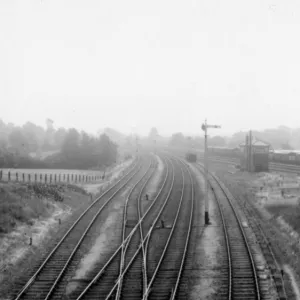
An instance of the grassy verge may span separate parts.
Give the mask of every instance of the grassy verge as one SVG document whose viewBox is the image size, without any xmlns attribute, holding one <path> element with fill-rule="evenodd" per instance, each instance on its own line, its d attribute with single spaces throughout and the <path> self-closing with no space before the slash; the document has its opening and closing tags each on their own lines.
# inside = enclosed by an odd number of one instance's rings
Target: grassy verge
<svg viewBox="0 0 300 300">
<path fill-rule="evenodd" d="M 27 224 L 28 225 L 32 225 L 35 219 L 47 217 L 52 213 L 55 208 L 54 203 L 64 201 L 64 197 L 63 194 L 65 189 L 72 190 L 79 192 L 86 193 L 78 187 L 69 185 L 65 187 L 58 185 L 47 186 L 42 184 L 3 183 L 0 183 L 0 234 L 10 233 L 17 225 Z"/>
</svg>

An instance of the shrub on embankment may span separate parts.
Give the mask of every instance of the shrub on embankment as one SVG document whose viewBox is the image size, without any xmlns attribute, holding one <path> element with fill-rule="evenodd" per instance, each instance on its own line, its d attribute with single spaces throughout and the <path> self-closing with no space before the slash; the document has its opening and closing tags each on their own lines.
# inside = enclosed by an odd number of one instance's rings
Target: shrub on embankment
<svg viewBox="0 0 300 300">
<path fill-rule="evenodd" d="M 48 209 L 46 205 L 38 199 L 31 197 L 28 190 L 25 185 L 9 183 L 7 184 L 2 183 L 0 186 L 0 233 L 5 233 L 9 232 L 17 225 L 23 223 L 31 224 L 33 219 L 39 216 L 46 216 L 48 213 Z"/>
<path fill-rule="evenodd" d="M 73 191 L 80 194 L 86 195 L 85 191 L 76 186 L 70 185 L 65 186 L 59 185 L 31 184 L 17 183 L 0 183 L 0 233 L 9 233 L 16 225 L 27 224 L 32 225 L 34 220 L 41 217 L 46 217 L 50 215 L 55 208 L 54 201 L 60 202 L 64 200 L 64 194 L 65 190 L 69 191 Z"/>
</svg>

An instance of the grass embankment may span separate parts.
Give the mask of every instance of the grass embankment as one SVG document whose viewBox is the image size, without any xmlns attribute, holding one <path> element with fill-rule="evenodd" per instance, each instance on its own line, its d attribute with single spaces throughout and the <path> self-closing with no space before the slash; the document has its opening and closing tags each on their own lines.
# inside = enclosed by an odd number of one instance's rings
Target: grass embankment
<svg viewBox="0 0 300 300">
<path fill-rule="evenodd" d="M 51 185 L 35 184 L 13 183 L 0 183 L 0 299 L 9 299 L 12 292 L 20 289 L 19 283 L 24 282 L 28 275 L 32 273 L 32 269 L 53 247 L 62 237 L 67 231 L 73 223 L 91 202 L 91 197 L 82 188 L 71 185 Z"/>
<path fill-rule="evenodd" d="M 11 183 L 0 183 L 0 233 L 7 233 L 11 231 L 19 224 L 24 223 L 31 225 L 33 224 L 33 218 L 45 217 L 51 213 L 51 206 L 49 203 L 35 197 L 29 191 L 27 186 L 19 184 Z"/>
<path fill-rule="evenodd" d="M 275 216 L 276 218 L 281 216 L 284 220 L 286 222 L 291 226 L 291 228 L 300 234 L 300 207 L 298 206 L 284 205 L 274 205 L 267 207 L 267 210 Z"/>
<path fill-rule="evenodd" d="M 49 186 L 38 184 L 7 183 L 6 183 L 0 183 L 0 234 L 10 233 L 16 226 L 25 224 L 28 225 L 33 225 L 34 220 L 49 217 L 57 207 L 54 202 L 61 202 L 64 198 L 63 193 L 65 189 L 63 186 L 55 185 Z M 76 187 L 68 186 L 67 189 L 80 189 Z"/>
</svg>

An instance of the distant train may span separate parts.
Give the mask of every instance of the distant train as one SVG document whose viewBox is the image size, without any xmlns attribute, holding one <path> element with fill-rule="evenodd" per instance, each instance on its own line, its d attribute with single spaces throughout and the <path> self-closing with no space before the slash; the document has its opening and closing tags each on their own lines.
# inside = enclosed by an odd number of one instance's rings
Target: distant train
<svg viewBox="0 0 300 300">
<path fill-rule="evenodd" d="M 300 165 L 300 151 L 298 150 L 270 150 L 269 153 L 269 161 L 272 162 L 288 164 L 295 165 Z M 233 158 L 241 158 L 243 155 L 242 151 L 238 148 L 215 147 L 214 147 L 208 147 L 208 152 L 212 155 L 217 156 L 221 156 Z"/>
<path fill-rule="evenodd" d="M 298 150 L 275 150 L 269 152 L 269 160 L 274 162 L 281 163 L 289 164 L 294 165 L 300 165 L 300 151 Z"/>
<path fill-rule="evenodd" d="M 242 154 L 241 150 L 239 148 L 235 148 L 219 147 L 208 147 L 208 153 L 211 155 L 219 156 L 223 156 L 235 158 L 240 158 Z"/>
</svg>

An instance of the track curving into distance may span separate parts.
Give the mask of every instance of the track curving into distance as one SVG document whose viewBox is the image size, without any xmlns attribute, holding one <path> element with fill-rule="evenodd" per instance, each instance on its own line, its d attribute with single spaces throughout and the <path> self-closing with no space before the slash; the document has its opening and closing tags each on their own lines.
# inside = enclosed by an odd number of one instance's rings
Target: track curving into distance
<svg viewBox="0 0 300 300">
<path fill-rule="evenodd" d="M 209 183 L 218 205 L 223 227 L 228 263 L 228 278 L 227 285 L 223 287 L 222 292 L 218 295 L 218 299 L 245 299 L 258 300 L 262 299 L 258 280 L 258 276 L 251 248 L 244 229 L 230 196 L 224 188 L 222 184 L 217 177 L 212 174 L 209 174 Z M 198 163 L 198 168 L 203 174 L 203 166 Z"/>
</svg>

